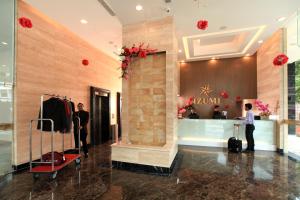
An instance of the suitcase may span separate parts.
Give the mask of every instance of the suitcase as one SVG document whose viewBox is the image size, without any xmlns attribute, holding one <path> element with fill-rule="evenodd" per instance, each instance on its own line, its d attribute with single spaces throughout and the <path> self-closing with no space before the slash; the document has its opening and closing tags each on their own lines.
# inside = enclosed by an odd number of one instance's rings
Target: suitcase
<svg viewBox="0 0 300 200">
<path fill-rule="evenodd" d="M 63 164 L 66 160 L 63 154 L 62 153 L 54 152 L 54 165 L 57 166 Z M 45 154 L 42 157 L 43 162 L 52 162 L 52 153 L 50 152 Z M 46 165 L 51 165 L 51 163 L 47 164 L 43 164 Z"/>
<path fill-rule="evenodd" d="M 242 150 L 242 140 L 239 140 L 239 130 L 240 124 L 234 124 L 234 137 L 229 138 L 228 143 L 228 151 L 231 152 L 236 153 L 240 153 Z M 237 131 L 237 135 L 236 133 Z"/>
</svg>

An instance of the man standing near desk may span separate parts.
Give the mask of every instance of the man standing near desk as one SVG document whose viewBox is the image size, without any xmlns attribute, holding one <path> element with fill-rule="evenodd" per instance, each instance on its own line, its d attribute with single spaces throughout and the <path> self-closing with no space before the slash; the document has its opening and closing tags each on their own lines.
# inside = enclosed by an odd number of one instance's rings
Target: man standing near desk
<svg viewBox="0 0 300 200">
<path fill-rule="evenodd" d="M 89 113 L 83 109 L 84 105 L 82 103 L 78 103 L 77 108 L 78 108 L 78 112 L 75 112 L 75 116 L 78 116 L 80 119 L 80 128 L 79 126 L 80 134 L 80 139 L 82 143 L 82 147 L 85 155 L 85 158 L 88 158 L 88 154 L 87 141 L 86 141 L 88 133 L 87 125 L 89 120 Z M 74 121 L 74 132 L 75 144 L 76 148 L 78 148 L 80 147 L 78 139 L 78 121 L 77 123 L 75 119 Z"/>
<path fill-rule="evenodd" d="M 246 134 L 247 145 L 247 149 L 242 152 L 244 153 L 252 152 L 256 151 L 254 149 L 255 144 L 254 141 L 253 133 L 255 129 L 254 122 L 254 114 L 252 110 L 252 104 L 248 103 L 246 104 L 245 105 L 245 110 L 247 111 L 246 116 L 244 123 L 246 126 L 245 134 Z"/>
</svg>

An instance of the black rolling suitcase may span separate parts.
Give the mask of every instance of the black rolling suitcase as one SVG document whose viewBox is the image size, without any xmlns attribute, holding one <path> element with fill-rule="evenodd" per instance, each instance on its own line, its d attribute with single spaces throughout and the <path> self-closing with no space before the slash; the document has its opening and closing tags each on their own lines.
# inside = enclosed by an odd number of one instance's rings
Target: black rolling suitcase
<svg viewBox="0 0 300 200">
<path fill-rule="evenodd" d="M 242 150 L 242 140 L 239 140 L 239 132 L 240 124 L 234 124 L 234 137 L 229 138 L 228 143 L 228 151 L 231 152 L 236 153 L 240 153 Z M 236 136 L 238 137 L 235 137 Z"/>
</svg>

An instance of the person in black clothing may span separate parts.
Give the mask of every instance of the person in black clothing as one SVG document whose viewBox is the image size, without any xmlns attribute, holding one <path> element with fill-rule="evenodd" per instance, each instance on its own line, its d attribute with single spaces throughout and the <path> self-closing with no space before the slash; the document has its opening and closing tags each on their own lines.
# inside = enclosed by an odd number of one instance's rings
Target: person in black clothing
<svg viewBox="0 0 300 200">
<path fill-rule="evenodd" d="M 199 115 L 193 110 L 195 109 L 191 109 L 191 112 L 188 116 L 189 119 L 199 119 Z"/>
<path fill-rule="evenodd" d="M 80 130 L 80 139 L 82 143 L 82 147 L 86 158 L 88 157 L 88 154 L 87 141 L 86 141 L 88 133 L 87 125 L 89 120 L 89 113 L 83 109 L 84 105 L 81 103 L 80 102 L 77 106 L 78 108 L 78 112 L 75 112 L 75 116 L 80 117 L 80 127 L 78 127 L 78 120 L 76 120 L 76 117 L 74 119 L 74 132 L 75 144 L 76 148 L 79 148 L 78 134 L 78 130 Z"/>
<path fill-rule="evenodd" d="M 218 105 L 216 105 L 214 106 L 213 117 L 211 118 L 216 119 L 221 119 L 222 118 L 222 114 L 219 109 L 221 107 Z"/>
</svg>

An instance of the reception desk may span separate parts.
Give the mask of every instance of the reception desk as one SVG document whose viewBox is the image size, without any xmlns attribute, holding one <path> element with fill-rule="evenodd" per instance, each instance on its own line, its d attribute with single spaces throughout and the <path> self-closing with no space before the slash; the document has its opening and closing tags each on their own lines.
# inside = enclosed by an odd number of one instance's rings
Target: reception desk
<svg viewBox="0 0 300 200">
<path fill-rule="evenodd" d="M 180 119 L 178 122 L 178 144 L 185 145 L 201 146 L 218 147 L 227 147 L 227 142 L 229 138 L 233 136 L 234 132 L 234 124 L 242 124 L 242 120 L 225 120 L 203 119 Z M 255 123 L 254 140 L 255 138 L 255 149 L 258 150 L 276 151 L 276 121 L 268 120 L 256 120 Z M 245 149 L 247 144 L 245 137 L 245 127 L 244 125 L 240 127 L 239 134 L 239 138 L 243 140 L 243 146 Z"/>
</svg>

